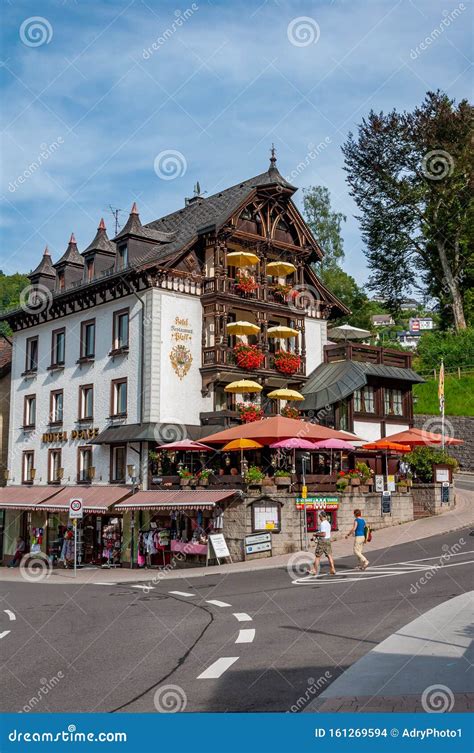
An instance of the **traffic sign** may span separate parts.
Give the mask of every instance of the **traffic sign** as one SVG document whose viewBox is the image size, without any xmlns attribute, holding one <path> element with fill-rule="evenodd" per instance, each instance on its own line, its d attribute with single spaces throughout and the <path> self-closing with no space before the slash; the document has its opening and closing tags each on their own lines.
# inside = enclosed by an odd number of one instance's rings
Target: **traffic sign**
<svg viewBox="0 0 474 753">
<path fill-rule="evenodd" d="M 71 498 L 69 502 L 69 518 L 73 520 L 76 519 L 83 519 L 83 502 L 82 498 Z"/>
</svg>

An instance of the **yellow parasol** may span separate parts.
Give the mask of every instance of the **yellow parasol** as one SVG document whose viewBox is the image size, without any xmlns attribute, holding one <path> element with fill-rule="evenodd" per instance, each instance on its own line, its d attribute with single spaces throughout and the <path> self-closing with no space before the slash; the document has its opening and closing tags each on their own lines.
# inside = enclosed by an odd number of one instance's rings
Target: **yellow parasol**
<svg viewBox="0 0 474 753">
<path fill-rule="evenodd" d="M 243 379 L 238 381 L 232 382 L 226 385 L 224 389 L 226 393 L 227 392 L 235 394 L 254 393 L 258 393 L 262 391 L 263 387 L 254 381 L 248 380 Z"/>
<path fill-rule="evenodd" d="M 299 392 L 295 390 L 285 388 L 273 390 L 272 392 L 268 393 L 267 397 L 275 399 L 285 400 L 290 401 L 300 401 L 305 399 L 303 395 Z"/>
<path fill-rule="evenodd" d="M 247 335 L 256 334 L 260 332 L 260 327 L 257 325 L 247 321 L 239 321 L 235 322 L 227 323 L 227 330 L 228 334 L 235 335 Z"/>
<path fill-rule="evenodd" d="M 276 276 L 286 276 L 295 272 L 296 272 L 296 267 L 291 263 L 279 260 L 267 264 L 266 270 L 269 275 Z"/>
<path fill-rule="evenodd" d="M 227 265 L 235 267 L 244 267 L 257 264 L 260 259 L 252 252 L 237 251 L 227 254 Z"/>
<path fill-rule="evenodd" d="M 224 451 L 229 451 L 236 450 L 240 449 L 241 453 L 241 472 L 243 472 L 244 453 L 243 455 L 244 449 L 260 449 L 264 446 L 257 441 L 249 439 L 240 438 L 231 441 L 226 444 L 222 449 Z"/>
<path fill-rule="evenodd" d="M 297 329 L 282 325 L 271 327 L 267 330 L 268 337 L 287 339 L 297 336 L 299 333 Z"/>
</svg>

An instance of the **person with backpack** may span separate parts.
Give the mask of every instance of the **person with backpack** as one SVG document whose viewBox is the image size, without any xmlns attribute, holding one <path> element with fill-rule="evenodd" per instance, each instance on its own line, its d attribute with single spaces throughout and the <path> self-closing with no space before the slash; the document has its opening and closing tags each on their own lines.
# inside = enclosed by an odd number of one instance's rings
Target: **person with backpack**
<svg viewBox="0 0 474 753">
<path fill-rule="evenodd" d="M 369 562 L 363 553 L 363 547 L 366 540 L 366 536 L 369 529 L 365 521 L 361 516 L 361 509 L 356 509 L 353 511 L 354 515 L 354 522 L 352 528 L 345 536 L 346 540 L 350 535 L 354 535 L 354 544 L 353 551 L 359 562 L 358 569 L 362 570 L 366 570 L 369 564 Z"/>
</svg>

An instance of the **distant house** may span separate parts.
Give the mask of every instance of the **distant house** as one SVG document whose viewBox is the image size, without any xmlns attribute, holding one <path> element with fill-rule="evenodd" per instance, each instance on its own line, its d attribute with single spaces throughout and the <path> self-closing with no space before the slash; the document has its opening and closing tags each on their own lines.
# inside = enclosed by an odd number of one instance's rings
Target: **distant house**
<svg viewBox="0 0 474 753">
<path fill-rule="evenodd" d="M 403 311 L 411 311 L 415 310 L 419 308 L 420 304 L 416 299 L 410 298 L 409 298 L 402 300 L 400 303 L 400 310 Z"/>
<path fill-rule="evenodd" d="M 380 327 L 393 326 L 395 323 L 393 317 L 389 314 L 377 314 L 371 316 L 371 322 L 374 327 Z"/>
</svg>

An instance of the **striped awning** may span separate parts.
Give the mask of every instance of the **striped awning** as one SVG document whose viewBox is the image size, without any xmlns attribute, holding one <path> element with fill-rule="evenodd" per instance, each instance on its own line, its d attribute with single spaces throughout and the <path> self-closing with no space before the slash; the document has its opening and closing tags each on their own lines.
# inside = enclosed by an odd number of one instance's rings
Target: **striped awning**
<svg viewBox="0 0 474 753">
<path fill-rule="evenodd" d="M 111 506 L 123 500 L 130 495 L 132 491 L 130 487 L 125 486 L 95 485 L 88 486 L 71 486 L 63 487 L 57 495 L 41 504 L 38 508 L 53 512 L 68 512 L 71 498 L 77 498 L 82 499 L 84 513 L 90 513 L 103 514 L 111 511 Z"/>
<path fill-rule="evenodd" d="M 136 510 L 173 510 L 177 509 L 186 510 L 212 510 L 219 503 L 229 500 L 235 496 L 235 490 L 227 491 L 220 490 L 212 491 L 188 490 L 163 491 L 159 490 L 153 491 L 140 491 L 115 506 L 115 511 Z"/>
<path fill-rule="evenodd" d="M 0 509 L 7 509 L 33 511 L 39 509 L 44 509 L 42 502 L 56 497 L 63 487 L 37 486 L 19 485 L 21 486 L 8 486 L 0 488 Z"/>
</svg>

